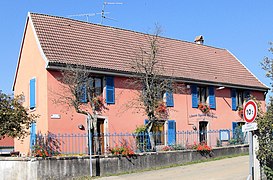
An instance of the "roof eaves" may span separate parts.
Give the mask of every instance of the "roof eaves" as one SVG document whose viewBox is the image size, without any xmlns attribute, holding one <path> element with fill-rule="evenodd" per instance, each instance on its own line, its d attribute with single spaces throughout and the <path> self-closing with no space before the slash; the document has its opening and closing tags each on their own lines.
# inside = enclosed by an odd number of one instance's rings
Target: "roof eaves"
<svg viewBox="0 0 273 180">
<path fill-rule="evenodd" d="M 35 39 L 38 46 L 38 48 L 42 57 L 46 63 L 46 67 L 47 65 L 49 62 L 49 61 L 46 56 L 42 48 L 41 44 L 39 40 L 39 37 L 38 36 L 33 22 L 32 19 L 31 14 L 33 14 L 29 12 L 28 15 L 28 16 L 30 20 L 32 29 L 34 33 Z"/>
<path fill-rule="evenodd" d="M 241 89 L 255 90 L 265 92 L 267 92 L 269 89 L 266 87 L 246 86 L 236 84 L 232 84 L 228 83 L 211 81 L 206 81 L 195 79 L 186 78 L 180 77 L 173 77 L 176 82 L 181 82 L 191 84 L 210 85 L 212 85 L 218 87 L 236 88 Z M 129 77 L 133 77 L 136 75 L 132 72 L 126 71 L 121 71 L 112 69 L 102 68 L 91 67 L 87 67 L 86 70 L 92 73 L 99 74 L 115 76 L 122 76 Z M 64 67 L 67 65 L 64 63 L 49 62 L 48 66 L 47 67 L 48 70 L 64 70 L 68 68 Z M 80 67 L 77 65 L 75 65 L 75 67 Z"/>
</svg>

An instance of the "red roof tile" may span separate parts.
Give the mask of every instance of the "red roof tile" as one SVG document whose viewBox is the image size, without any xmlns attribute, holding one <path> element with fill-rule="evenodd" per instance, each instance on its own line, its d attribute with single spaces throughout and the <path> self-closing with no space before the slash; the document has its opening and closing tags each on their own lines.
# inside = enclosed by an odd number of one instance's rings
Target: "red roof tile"
<svg viewBox="0 0 273 180">
<path fill-rule="evenodd" d="M 65 18 L 32 13 L 30 15 L 43 51 L 49 62 L 54 63 L 64 63 L 85 65 L 94 68 L 105 69 L 117 71 L 131 71 L 130 62 L 140 51 L 140 47 L 147 45 L 147 35 L 132 31 L 84 22 Z M 226 84 L 252 87 L 266 90 L 268 88 L 263 84 L 251 73 L 227 50 L 168 38 L 160 37 L 161 51 L 159 57 L 164 65 L 167 75 L 172 75 L 178 78 L 212 82 L 225 85 Z"/>
<path fill-rule="evenodd" d="M 0 147 L 13 147 L 14 145 L 14 139 L 10 137 L 5 137 L 4 139 L 0 139 Z"/>
</svg>

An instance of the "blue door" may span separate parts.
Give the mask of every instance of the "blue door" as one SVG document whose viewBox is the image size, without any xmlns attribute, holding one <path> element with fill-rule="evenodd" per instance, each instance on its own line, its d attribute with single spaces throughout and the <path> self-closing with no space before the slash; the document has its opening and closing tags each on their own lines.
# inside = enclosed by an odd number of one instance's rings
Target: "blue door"
<svg viewBox="0 0 273 180">
<path fill-rule="evenodd" d="M 30 129 L 30 149 L 33 149 L 34 144 L 35 146 L 36 140 L 36 123 L 32 123 Z"/>
<path fill-rule="evenodd" d="M 173 120 L 169 120 L 168 123 L 168 132 L 167 130 L 168 134 L 168 145 L 172 145 L 176 144 L 176 122 Z"/>
</svg>

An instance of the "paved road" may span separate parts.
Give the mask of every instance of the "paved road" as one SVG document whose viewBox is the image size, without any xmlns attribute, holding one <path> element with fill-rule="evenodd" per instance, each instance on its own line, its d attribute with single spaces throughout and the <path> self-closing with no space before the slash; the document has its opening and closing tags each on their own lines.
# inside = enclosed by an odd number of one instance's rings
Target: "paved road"
<svg viewBox="0 0 273 180">
<path fill-rule="evenodd" d="M 248 175 L 248 156 L 242 156 L 238 157 L 220 160 L 189 165 L 157 170 L 138 173 L 127 174 L 125 175 L 107 177 L 99 178 L 99 180 L 246 180 Z"/>
</svg>

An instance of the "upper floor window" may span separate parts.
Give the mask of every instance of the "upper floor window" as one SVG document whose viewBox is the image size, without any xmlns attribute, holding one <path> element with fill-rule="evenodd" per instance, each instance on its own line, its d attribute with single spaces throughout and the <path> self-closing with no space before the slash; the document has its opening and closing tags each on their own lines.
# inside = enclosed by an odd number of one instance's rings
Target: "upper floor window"
<svg viewBox="0 0 273 180">
<path fill-rule="evenodd" d="M 198 86 L 194 84 L 192 86 L 191 84 L 192 101 L 192 106 L 193 108 L 197 108 L 199 103 L 206 103 L 210 105 L 210 108 L 215 109 L 216 107 L 215 90 L 214 86 Z"/>
<path fill-rule="evenodd" d="M 80 88 L 78 97 L 81 102 L 84 103 L 88 102 L 88 97 L 87 93 L 90 93 L 91 97 L 102 96 L 103 96 L 104 80 L 104 78 L 102 77 L 92 77 L 88 79 L 88 83 L 84 83 L 78 88 Z M 109 76 L 105 77 L 105 84 L 106 88 L 105 97 L 106 103 L 110 104 L 114 104 L 115 102 L 115 94 L 114 81 L 114 77 L 107 77 Z"/>
<path fill-rule="evenodd" d="M 102 86 L 103 82 L 103 78 L 101 77 L 95 77 L 91 79 L 91 83 L 90 86 L 92 92 L 93 90 L 94 96 L 101 96 L 103 92 L 103 84 Z"/>
<path fill-rule="evenodd" d="M 174 101 L 172 89 L 171 85 L 169 85 L 169 88 L 163 89 L 156 89 L 151 92 L 150 90 L 150 93 L 152 94 L 148 95 L 143 93 L 147 93 L 146 91 L 146 87 L 147 86 L 143 85 L 143 89 L 142 92 L 144 95 L 144 97 L 151 96 L 155 98 L 157 100 L 161 101 L 163 100 L 166 104 L 167 107 L 174 107 Z M 160 88 L 158 87 L 157 87 L 155 88 Z"/>
<path fill-rule="evenodd" d="M 243 104 L 246 99 L 250 97 L 250 92 L 248 90 L 236 89 L 232 89 L 231 92 L 232 106 L 232 110 L 237 110 L 239 106 L 240 107 L 243 107 Z"/>
<path fill-rule="evenodd" d="M 199 87 L 198 85 L 197 89 L 198 99 L 198 103 L 207 103 L 208 101 L 208 88 L 206 87 Z"/>
</svg>

